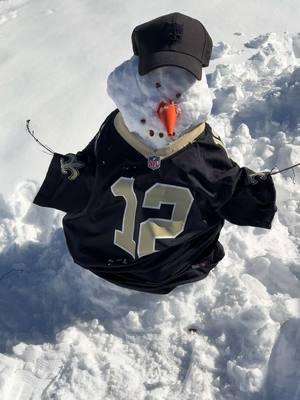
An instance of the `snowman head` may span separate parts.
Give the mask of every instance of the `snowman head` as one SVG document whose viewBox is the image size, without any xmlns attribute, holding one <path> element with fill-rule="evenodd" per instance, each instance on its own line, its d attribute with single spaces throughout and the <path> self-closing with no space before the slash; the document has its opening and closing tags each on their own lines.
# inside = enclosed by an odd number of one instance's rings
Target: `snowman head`
<svg viewBox="0 0 300 400">
<path fill-rule="evenodd" d="M 206 120 L 212 108 L 212 95 L 208 87 L 203 67 L 208 67 L 212 49 L 212 39 L 201 22 L 183 14 L 177 12 L 165 15 L 135 27 L 131 37 L 134 56 L 117 67 L 108 77 L 108 93 L 121 112 L 124 122 L 130 132 L 138 136 L 150 147 L 157 149 L 164 147 Z"/>
<path fill-rule="evenodd" d="M 139 56 L 134 56 L 120 65 L 109 75 L 107 83 L 107 92 L 117 106 L 129 131 L 136 135 L 146 144 L 154 149 L 162 148 L 194 128 L 206 120 L 211 111 L 213 95 L 208 87 L 204 70 L 200 81 L 193 74 L 185 69 L 177 66 L 164 66 L 158 67 L 143 75 L 139 74 Z"/>
</svg>

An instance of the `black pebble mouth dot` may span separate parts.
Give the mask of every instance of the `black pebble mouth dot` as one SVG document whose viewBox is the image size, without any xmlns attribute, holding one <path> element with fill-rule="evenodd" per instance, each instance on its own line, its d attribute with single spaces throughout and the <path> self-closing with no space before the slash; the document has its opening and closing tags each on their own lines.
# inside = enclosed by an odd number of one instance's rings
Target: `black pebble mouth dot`
<svg viewBox="0 0 300 400">
<path fill-rule="evenodd" d="M 149 134 L 152 138 L 155 134 L 156 133 L 152 130 L 149 130 Z M 158 136 L 161 138 L 162 138 L 166 135 L 162 132 L 159 132 Z M 176 134 L 175 130 L 172 134 L 172 136 L 175 136 Z"/>
<path fill-rule="evenodd" d="M 143 118 L 139 121 L 143 124 L 147 123 L 146 122 L 146 119 L 144 118 Z"/>
</svg>

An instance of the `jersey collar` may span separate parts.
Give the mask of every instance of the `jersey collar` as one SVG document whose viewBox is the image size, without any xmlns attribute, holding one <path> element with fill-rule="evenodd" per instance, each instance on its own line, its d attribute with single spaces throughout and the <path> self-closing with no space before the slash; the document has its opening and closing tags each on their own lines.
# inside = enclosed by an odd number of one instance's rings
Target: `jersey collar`
<svg viewBox="0 0 300 400">
<path fill-rule="evenodd" d="M 132 147 L 138 152 L 147 158 L 153 155 L 159 156 L 162 160 L 163 159 L 172 155 L 176 153 L 181 150 L 200 136 L 204 132 L 205 128 L 205 121 L 190 131 L 187 132 L 182 136 L 177 139 L 166 146 L 160 149 L 155 150 L 148 146 L 143 142 L 138 137 L 128 130 L 127 126 L 126 126 L 120 111 L 118 112 L 114 119 L 114 126 L 116 130 L 123 139 Z"/>
</svg>

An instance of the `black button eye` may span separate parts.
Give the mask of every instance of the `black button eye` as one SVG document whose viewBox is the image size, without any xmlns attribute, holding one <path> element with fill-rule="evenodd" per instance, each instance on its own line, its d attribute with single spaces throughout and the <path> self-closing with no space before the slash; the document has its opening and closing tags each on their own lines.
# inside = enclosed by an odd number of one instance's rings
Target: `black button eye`
<svg viewBox="0 0 300 400">
<path fill-rule="evenodd" d="M 179 93 L 176 93 L 176 98 L 180 98 L 181 97 L 181 93 L 177 92 Z"/>
<path fill-rule="evenodd" d="M 165 136 L 164 135 L 161 131 L 159 134 L 160 139 L 161 138 Z"/>
<path fill-rule="evenodd" d="M 149 134 L 150 136 L 154 136 L 154 131 L 153 130 L 149 130 Z"/>
<path fill-rule="evenodd" d="M 143 118 L 139 121 L 143 124 L 147 123 L 146 122 L 146 119 L 144 118 Z"/>
<path fill-rule="evenodd" d="M 156 88 L 160 88 L 161 86 L 162 85 L 158 82 L 156 82 L 155 86 Z"/>
</svg>

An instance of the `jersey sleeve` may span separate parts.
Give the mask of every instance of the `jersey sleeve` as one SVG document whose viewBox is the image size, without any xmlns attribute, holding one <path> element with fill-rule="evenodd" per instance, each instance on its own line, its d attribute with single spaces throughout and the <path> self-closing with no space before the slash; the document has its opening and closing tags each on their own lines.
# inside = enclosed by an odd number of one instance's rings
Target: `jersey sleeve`
<svg viewBox="0 0 300 400">
<path fill-rule="evenodd" d="M 246 167 L 241 167 L 229 157 L 221 139 L 212 133 L 212 141 L 210 149 L 205 156 L 209 169 L 210 191 L 211 197 L 210 201 L 213 208 L 221 217 L 236 225 L 260 227 L 262 228 L 271 229 L 271 224 L 277 209 L 276 204 L 276 192 L 273 180 L 270 174 L 256 172 Z"/>
<path fill-rule="evenodd" d="M 76 153 L 77 154 L 70 153 L 63 155 L 58 153 L 54 153 L 44 180 L 40 188 L 33 201 L 33 203 L 39 206 L 53 208 L 69 213 L 79 212 L 86 206 L 92 190 L 95 177 L 96 163 L 96 159 L 94 149 L 98 134 L 97 134 L 83 150 Z"/>
</svg>

